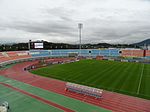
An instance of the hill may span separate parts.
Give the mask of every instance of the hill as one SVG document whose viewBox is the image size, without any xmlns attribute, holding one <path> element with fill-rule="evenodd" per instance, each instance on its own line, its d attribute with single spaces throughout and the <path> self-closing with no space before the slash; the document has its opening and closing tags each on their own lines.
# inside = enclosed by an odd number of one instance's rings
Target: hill
<svg viewBox="0 0 150 112">
<path fill-rule="evenodd" d="M 138 46 L 150 45 L 150 39 L 146 39 L 146 40 L 136 43 L 132 44 Z"/>
</svg>

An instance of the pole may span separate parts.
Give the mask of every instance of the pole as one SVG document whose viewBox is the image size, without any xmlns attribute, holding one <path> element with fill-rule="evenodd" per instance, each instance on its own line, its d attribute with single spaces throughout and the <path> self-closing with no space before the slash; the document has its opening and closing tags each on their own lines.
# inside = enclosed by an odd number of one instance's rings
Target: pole
<svg viewBox="0 0 150 112">
<path fill-rule="evenodd" d="M 79 46 L 80 54 L 79 54 L 81 57 L 81 51 L 82 47 L 81 43 L 82 44 L 81 40 L 82 36 L 82 32 L 83 24 L 81 23 L 78 24 L 79 32 Z"/>
<path fill-rule="evenodd" d="M 29 40 L 28 47 L 29 51 L 31 49 L 30 46 L 31 40 Z"/>
</svg>

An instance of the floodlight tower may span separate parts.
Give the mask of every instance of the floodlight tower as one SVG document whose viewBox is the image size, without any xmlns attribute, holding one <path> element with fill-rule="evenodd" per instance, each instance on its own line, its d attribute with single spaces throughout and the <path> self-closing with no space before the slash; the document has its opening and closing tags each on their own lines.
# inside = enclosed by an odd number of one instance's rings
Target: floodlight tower
<svg viewBox="0 0 150 112">
<path fill-rule="evenodd" d="M 81 57 L 81 53 L 82 45 L 81 47 L 82 42 L 81 44 L 82 32 L 83 24 L 82 23 L 78 23 L 79 33 L 79 40 L 80 44 L 79 42 L 80 55 Z"/>
</svg>

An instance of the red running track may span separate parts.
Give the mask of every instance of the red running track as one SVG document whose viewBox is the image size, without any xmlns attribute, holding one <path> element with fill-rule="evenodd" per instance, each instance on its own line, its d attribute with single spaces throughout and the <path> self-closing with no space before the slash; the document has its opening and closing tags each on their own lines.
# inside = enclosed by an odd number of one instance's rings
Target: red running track
<svg viewBox="0 0 150 112">
<path fill-rule="evenodd" d="M 62 110 L 66 112 L 76 112 L 72 110 L 64 107 L 55 103 L 52 102 L 48 100 L 42 98 L 38 96 L 32 94 L 20 89 L 14 87 L 8 84 L 2 83 L 0 81 L 0 84 L 12 89 L 19 92 L 29 96 L 38 100 L 40 100 L 40 101 L 45 103 L 51 106 L 53 106 Z"/>
<path fill-rule="evenodd" d="M 71 97 L 85 102 L 93 104 L 104 108 L 112 110 L 116 112 L 150 112 L 150 100 L 147 100 L 130 96 L 125 95 L 117 93 L 106 91 L 103 92 L 103 98 L 99 100 L 92 98 L 94 97 L 85 96 L 83 95 L 70 92 L 67 92 L 64 90 L 65 86 L 65 82 L 63 81 L 58 80 L 44 77 L 32 74 L 27 71 L 24 71 L 23 68 L 32 64 L 37 63 L 35 62 L 26 62 L 24 63 L 18 64 L 8 69 L 0 71 L 0 75 L 1 74 L 7 77 L 24 82 L 25 83 L 30 84 L 34 86 L 42 88 L 46 90 L 51 91 Z"/>
</svg>

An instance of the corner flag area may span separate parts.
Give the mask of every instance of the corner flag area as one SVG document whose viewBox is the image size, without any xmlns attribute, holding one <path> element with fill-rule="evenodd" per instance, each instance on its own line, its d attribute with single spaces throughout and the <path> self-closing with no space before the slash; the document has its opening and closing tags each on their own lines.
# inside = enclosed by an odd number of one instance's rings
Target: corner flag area
<svg viewBox="0 0 150 112">
<path fill-rule="evenodd" d="M 64 112 L 62 111 L 69 112 L 111 112 L 108 110 L 104 109 L 97 106 L 80 101 L 69 97 L 65 96 L 39 88 L 26 84 L 25 83 L 14 80 L 1 76 L 0 77 L 0 100 L 4 100 L 9 102 L 11 112 Z"/>
</svg>

